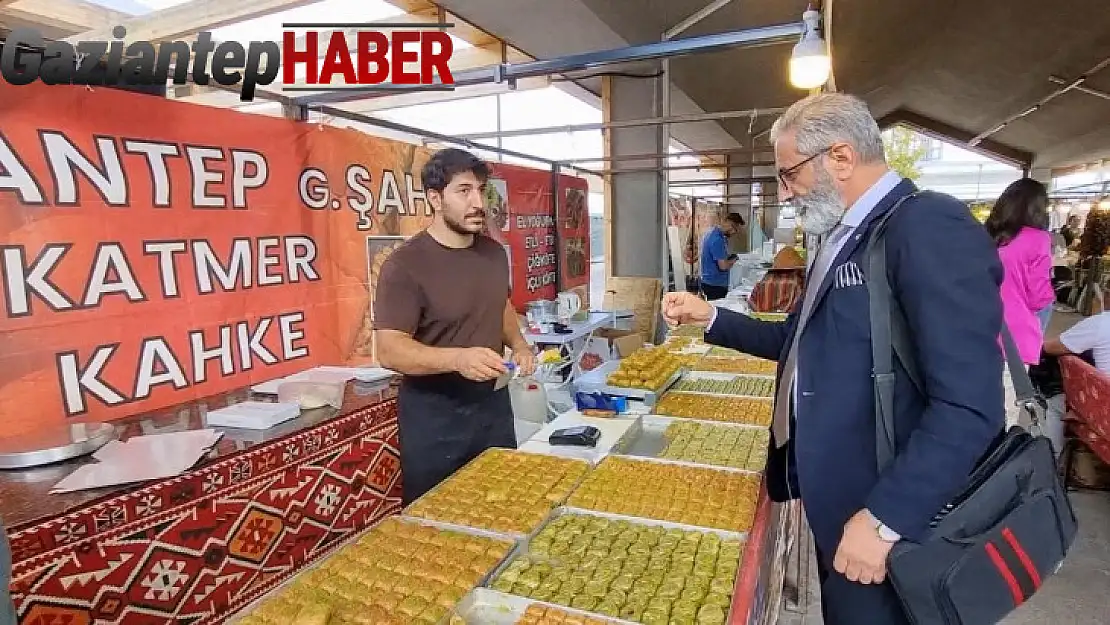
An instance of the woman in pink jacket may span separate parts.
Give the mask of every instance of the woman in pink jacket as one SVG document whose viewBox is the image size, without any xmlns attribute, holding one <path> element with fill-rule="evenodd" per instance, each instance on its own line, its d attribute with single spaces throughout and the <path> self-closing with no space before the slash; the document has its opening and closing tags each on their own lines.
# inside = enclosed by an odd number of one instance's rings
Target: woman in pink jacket
<svg viewBox="0 0 1110 625">
<path fill-rule="evenodd" d="M 1041 183 L 1029 178 L 1023 178 L 1009 185 L 996 202 L 986 222 L 986 228 L 998 247 L 1005 274 L 1001 289 L 1005 321 L 1013 336 L 1025 365 L 1037 364 L 1040 360 L 1043 343 L 1043 328 L 1038 315 L 1054 303 L 1055 295 L 1050 281 L 1053 262 L 1051 249 L 1052 241 L 1048 228 L 1048 195 L 1046 187 Z"/>
</svg>

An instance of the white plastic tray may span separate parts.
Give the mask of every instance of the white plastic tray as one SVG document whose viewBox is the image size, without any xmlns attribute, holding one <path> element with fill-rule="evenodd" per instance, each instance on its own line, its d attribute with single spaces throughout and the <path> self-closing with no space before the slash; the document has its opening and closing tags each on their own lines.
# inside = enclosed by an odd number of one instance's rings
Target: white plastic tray
<svg viewBox="0 0 1110 625">
<path fill-rule="evenodd" d="M 250 401 L 246 401 L 221 409 L 210 411 L 204 417 L 206 424 L 210 427 L 224 427 L 257 430 L 265 430 L 299 416 L 301 411 L 300 406 L 294 403 L 281 403 Z"/>
<path fill-rule="evenodd" d="M 563 414 L 544 426 L 524 444 L 520 447 L 520 451 L 545 454 L 585 460 L 594 465 L 607 455 L 620 451 L 629 431 L 637 427 L 640 416 L 616 416 L 609 418 L 587 417 L 574 410 Z M 557 430 L 577 426 L 592 426 L 598 428 L 603 435 L 594 448 L 560 445 L 554 446 L 548 442 L 551 434 Z"/>
</svg>

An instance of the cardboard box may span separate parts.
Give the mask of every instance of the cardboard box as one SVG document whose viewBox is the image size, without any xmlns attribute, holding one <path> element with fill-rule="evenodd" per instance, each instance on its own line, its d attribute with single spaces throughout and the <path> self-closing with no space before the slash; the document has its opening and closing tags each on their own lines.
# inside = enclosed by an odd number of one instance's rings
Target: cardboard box
<svg viewBox="0 0 1110 625">
<path fill-rule="evenodd" d="M 645 339 L 641 333 L 610 328 L 602 328 L 595 332 L 585 350 L 581 365 L 584 371 L 592 370 L 604 362 L 620 359 L 626 357 L 644 345 Z"/>
</svg>

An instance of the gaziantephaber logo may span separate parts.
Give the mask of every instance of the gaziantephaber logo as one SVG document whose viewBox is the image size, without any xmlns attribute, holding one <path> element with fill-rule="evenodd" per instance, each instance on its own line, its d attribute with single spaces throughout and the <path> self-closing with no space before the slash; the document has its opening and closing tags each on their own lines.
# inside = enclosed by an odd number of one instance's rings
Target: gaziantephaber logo
<svg viewBox="0 0 1110 625">
<path fill-rule="evenodd" d="M 452 25 L 439 23 L 411 23 L 379 24 L 283 24 L 282 42 L 253 41 L 246 45 L 236 41 L 213 41 L 210 31 L 200 32 L 195 41 L 126 42 L 126 29 L 119 25 L 112 30 L 113 41 L 47 41 L 36 30 L 16 29 L 7 36 L 0 59 L 0 77 L 14 85 L 27 85 L 39 80 L 48 85 L 67 84 L 98 86 L 127 84 L 132 85 L 189 84 L 239 87 L 242 101 L 252 101 L 259 85 L 269 86 L 280 76 L 283 91 L 320 91 L 370 87 L 391 90 L 453 89 L 454 80 L 448 64 L 453 50 L 453 41 L 443 29 Z"/>
</svg>

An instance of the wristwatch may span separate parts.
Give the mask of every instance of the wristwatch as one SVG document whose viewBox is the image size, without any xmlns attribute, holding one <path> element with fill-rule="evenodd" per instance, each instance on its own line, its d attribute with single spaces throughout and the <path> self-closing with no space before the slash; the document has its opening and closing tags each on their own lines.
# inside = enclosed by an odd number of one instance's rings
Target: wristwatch
<svg viewBox="0 0 1110 625">
<path fill-rule="evenodd" d="M 880 539 L 889 543 L 896 543 L 901 540 L 901 536 L 897 533 L 881 522 L 877 522 L 876 531 Z"/>
<path fill-rule="evenodd" d="M 874 523 L 875 530 L 878 537 L 885 542 L 892 543 L 898 543 L 901 539 L 901 535 L 896 532 L 877 519 L 869 510 L 868 514 Z"/>
</svg>

